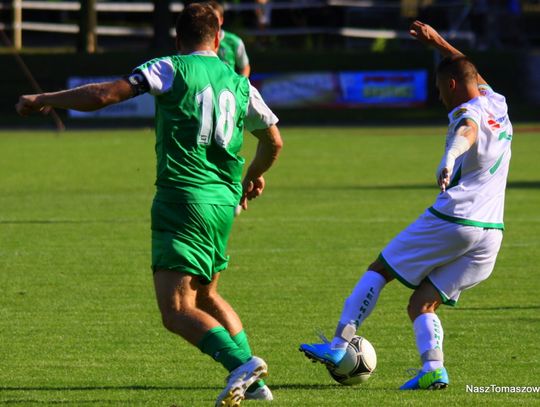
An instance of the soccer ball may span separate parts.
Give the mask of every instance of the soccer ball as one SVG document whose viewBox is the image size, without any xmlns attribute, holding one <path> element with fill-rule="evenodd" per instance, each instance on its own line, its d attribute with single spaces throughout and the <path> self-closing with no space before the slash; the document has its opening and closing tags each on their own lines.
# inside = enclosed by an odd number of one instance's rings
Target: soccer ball
<svg viewBox="0 0 540 407">
<path fill-rule="evenodd" d="M 348 345 L 345 356 L 336 367 L 327 366 L 330 376 L 340 384 L 350 386 L 361 384 L 367 381 L 376 367 L 377 359 L 375 350 L 371 343 L 366 339 L 360 336 L 355 335 Z"/>
</svg>

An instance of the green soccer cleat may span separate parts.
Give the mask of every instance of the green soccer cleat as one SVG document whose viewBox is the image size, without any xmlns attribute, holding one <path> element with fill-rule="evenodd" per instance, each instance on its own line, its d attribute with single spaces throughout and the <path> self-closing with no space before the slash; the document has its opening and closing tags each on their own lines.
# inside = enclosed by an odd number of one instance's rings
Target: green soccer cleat
<svg viewBox="0 0 540 407">
<path fill-rule="evenodd" d="M 442 368 L 438 368 L 433 371 L 425 372 L 420 370 L 416 376 L 405 383 L 398 389 L 402 390 L 417 390 L 421 389 L 428 390 L 438 390 L 443 389 L 447 387 L 449 383 L 448 375 L 446 370 L 443 366 Z"/>
</svg>

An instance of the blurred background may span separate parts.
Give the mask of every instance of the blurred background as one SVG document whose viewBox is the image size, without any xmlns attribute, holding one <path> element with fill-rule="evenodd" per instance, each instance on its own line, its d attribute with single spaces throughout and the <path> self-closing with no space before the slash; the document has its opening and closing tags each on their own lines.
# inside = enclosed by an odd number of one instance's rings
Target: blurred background
<svg viewBox="0 0 540 407">
<path fill-rule="evenodd" d="M 365 1 L 343 0 L 236 0 L 223 3 L 225 10 L 224 29 L 240 36 L 245 44 L 251 67 L 251 81 L 260 90 L 270 106 L 290 123 L 339 124 L 357 123 L 444 121 L 445 117 L 438 103 L 433 74 L 439 56 L 409 38 L 408 27 L 413 20 L 419 19 L 435 27 L 452 43 L 471 57 L 491 86 L 508 98 L 514 120 L 533 121 L 540 118 L 540 0 L 401 0 Z M 2 33 L 2 46 L 0 50 L 0 85 L 2 92 L 0 103 L 0 126 L 39 125 L 46 121 L 42 118 L 23 122 L 16 117 L 13 107 L 19 94 L 36 92 L 15 55 L 20 55 L 40 86 L 46 90 L 57 90 L 94 80 L 103 80 L 127 74 L 139 64 L 154 57 L 174 53 L 174 24 L 176 15 L 188 3 L 162 0 L 100 1 L 40 1 L 0 0 L 0 29 Z M 96 114 L 59 113 L 71 125 L 147 125 L 152 122 L 153 106 L 151 99 Z"/>
</svg>

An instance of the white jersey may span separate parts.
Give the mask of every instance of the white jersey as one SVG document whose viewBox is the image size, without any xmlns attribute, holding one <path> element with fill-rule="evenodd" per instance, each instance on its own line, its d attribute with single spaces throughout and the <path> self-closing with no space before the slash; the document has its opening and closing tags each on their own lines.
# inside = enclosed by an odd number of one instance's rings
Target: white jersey
<svg viewBox="0 0 540 407">
<path fill-rule="evenodd" d="M 442 219 L 456 223 L 487 228 L 504 229 L 503 217 L 505 192 L 511 154 L 512 126 L 508 116 L 508 108 L 504 97 L 485 85 L 480 85 L 480 96 L 458 106 L 449 113 L 449 126 L 447 138 L 454 136 L 456 127 L 464 119 L 471 119 L 478 125 L 477 141 L 469 150 L 456 159 L 451 182 L 446 191 L 438 196 L 435 203 L 429 210 L 435 215 Z"/>
</svg>

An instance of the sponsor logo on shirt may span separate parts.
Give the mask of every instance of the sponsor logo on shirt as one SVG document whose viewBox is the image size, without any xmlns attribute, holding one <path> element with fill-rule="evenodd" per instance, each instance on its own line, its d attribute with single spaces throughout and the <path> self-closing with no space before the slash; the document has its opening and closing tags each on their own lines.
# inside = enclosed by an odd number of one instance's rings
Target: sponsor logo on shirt
<svg viewBox="0 0 540 407">
<path fill-rule="evenodd" d="M 467 111 L 467 109 L 465 108 L 460 108 L 454 112 L 452 116 L 453 120 L 455 120 L 464 115 Z"/>
<path fill-rule="evenodd" d="M 492 116 L 494 115 L 489 114 L 487 122 L 490 128 L 495 131 L 495 130 L 499 130 L 501 127 L 501 126 L 497 120 Z"/>
</svg>

